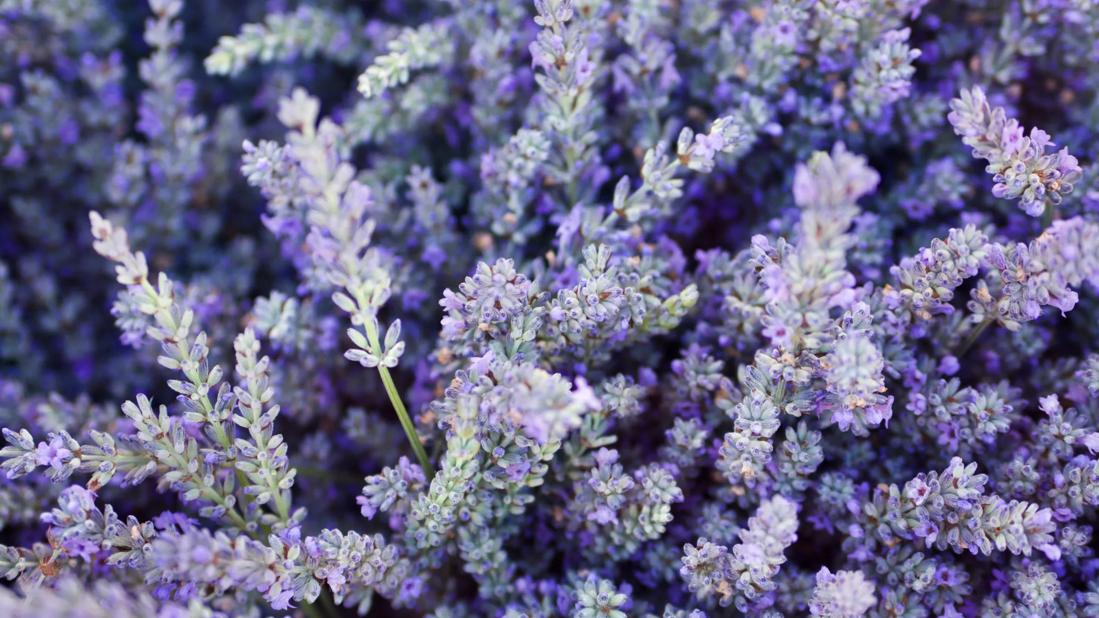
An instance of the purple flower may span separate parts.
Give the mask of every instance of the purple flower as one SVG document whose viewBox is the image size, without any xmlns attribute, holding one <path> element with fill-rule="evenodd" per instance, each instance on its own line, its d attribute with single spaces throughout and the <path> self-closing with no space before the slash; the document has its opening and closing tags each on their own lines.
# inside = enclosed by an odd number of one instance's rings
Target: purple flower
<svg viewBox="0 0 1099 618">
<path fill-rule="evenodd" d="M 528 474 L 531 468 L 530 462 L 524 461 L 518 461 L 520 462 L 511 463 L 506 466 L 505 469 L 509 481 L 514 482 L 521 482 Z"/>
<path fill-rule="evenodd" d="M 423 580 L 418 577 L 410 577 L 401 582 L 400 589 L 397 599 L 399 604 L 406 606 L 413 606 L 415 602 L 420 596 L 424 587 Z"/>
<path fill-rule="evenodd" d="M 603 467 L 610 466 L 618 461 L 618 452 L 613 449 L 601 448 L 595 453 L 594 457 L 597 465 Z"/>
<path fill-rule="evenodd" d="M 957 373 L 961 367 L 957 357 L 948 354 L 941 359 L 938 368 L 938 372 L 942 375 L 947 376 L 951 376 Z"/>
<path fill-rule="evenodd" d="M 1089 451 L 1093 455 L 1099 452 L 1099 432 L 1090 432 L 1084 436 L 1082 443 Z"/>
<path fill-rule="evenodd" d="M 269 593 L 267 599 L 273 609 L 278 610 L 285 610 L 294 607 L 291 602 L 293 599 L 294 594 L 292 589 L 286 588 L 287 589 L 282 589 L 273 595 Z"/>
<path fill-rule="evenodd" d="M 601 505 L 592 512 L 587 515 L 588 519 L 600 525 L 607 525 L 619 521 L 616 513 L 606 505 Z"/>
<path fill-rule="evenodd" d="M 72 456 L 72 452 L 65 446 L 65 441 L 59 436 L 55 435 L 50 437 L 49 442 L 40 442 L 35 451 L 35 456 L 37 465 L 42 466 L 47 466 L 60 471 L 70 460 Z"/>
</svg>

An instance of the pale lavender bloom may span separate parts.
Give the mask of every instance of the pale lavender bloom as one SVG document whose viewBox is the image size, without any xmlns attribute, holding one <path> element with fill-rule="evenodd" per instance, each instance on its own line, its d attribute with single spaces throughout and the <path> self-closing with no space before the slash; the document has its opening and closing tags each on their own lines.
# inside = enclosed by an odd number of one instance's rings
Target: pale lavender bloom
<svg viewBox="0 0 1099 618">
<path fill-rule="evenodd" d="M 857 618 L 866 614 L 875 604 L 877 600 L 874 594 L 874 585 L 866 579 L 861 571 L 839 571 L 834 574 L 825 566 L 816 575 L 816 582 L 809 608 L 812 615 L 824 618 Z"/>
<path fill-rule="evenodd" d="M 1029 244 L 1019 243 L 1007 247 L 997 244 L 989 245 L 985 266 L 991 277 L 979 282 L 977 288 L 971 292 L 969 307 L 976 314 L 989 320 L 995 320 L 1010 330 L 1017 330 L 1021 324 L 1039 318 L 1043 306 L 1052 306 L 1064 313 L 1073 310 L 1080 296 L 1074 289 L 1087 282 L 1095 288 L 1099 282 L 1099 225 L 1076 216 L 1071 219 L 1057 221 L 1040 236 Z"/>
<path fill-rule="evenodd" d="M 51 436 L 49 442 L 40 442 L 35 451 L 36 463 L 40 466 L 47 466 L 57 469 L 63 468 L 68 462 L 73 453 L 65 446 L 65 441 L 59 436 Z"/>
<path fill-rule="evenodd" d="M 1045 154 L 1046 148 L 1054 146 L 1048 133 L 1033 127 L 1028 137 L 1016 118 L 1008 119 L 1003 107 L 991 107 L 982 88 L 976 87 L 961 92 L 960 98 L 951 100 L 951 112 L 948 117 L 957 135 L 963 136 L 963 142 L 972 148 L 974 157 L 986 159 L 989 164 L 985 171 L 993 175 L 993 193 L 997 198 L 1020 199 L 1020 205 L 1027 214 L 1037 217 L 1050 208 L 1060 204 L 1064 195 L 1072 192 L 1074 183 L 1080 178 L 1082 171 L 1077 159 L 1068 153 L 1066 147 L 1053 154 Z"/>
</svg>

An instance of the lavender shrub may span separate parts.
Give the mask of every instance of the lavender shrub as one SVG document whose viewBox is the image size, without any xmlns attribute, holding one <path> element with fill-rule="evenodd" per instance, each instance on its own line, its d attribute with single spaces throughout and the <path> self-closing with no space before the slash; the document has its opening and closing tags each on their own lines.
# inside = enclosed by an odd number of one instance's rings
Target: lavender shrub
<svg viewBox="0 0 1099 618">
<path fill-rule="evenodd" d="M 140 617 L 395 616 L 534 618 L 874 617 L 1099 616 L 1099 195 L 1099 3 L 1095 0 L 386 0 L 0 0 L 0 616 Z"/>
</svg>

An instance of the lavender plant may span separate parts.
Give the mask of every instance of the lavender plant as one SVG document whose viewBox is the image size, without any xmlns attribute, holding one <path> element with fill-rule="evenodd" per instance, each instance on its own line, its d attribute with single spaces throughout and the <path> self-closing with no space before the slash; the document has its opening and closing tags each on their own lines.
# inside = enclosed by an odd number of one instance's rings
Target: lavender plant
<svg viewBox="0 0 1099 618">
<path fill-rule="evenodd" d="M 1099 139 L 1099 5 L 1090 0 L 580 0 L 397 2 L 147 0 L 0 0 L 0 616 L 342 616 L 702 618 L 709 616 L 895 617 L 1099 616 L 1095 527 L 1099 522 Z"/>
</svg>

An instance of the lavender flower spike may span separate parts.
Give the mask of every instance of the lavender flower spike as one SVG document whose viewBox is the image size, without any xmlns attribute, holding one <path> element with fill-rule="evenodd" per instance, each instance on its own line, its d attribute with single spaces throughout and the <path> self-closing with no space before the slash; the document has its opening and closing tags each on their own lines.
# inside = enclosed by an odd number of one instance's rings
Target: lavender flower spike
<svg viewBox="0 0 1099 618">
<path fill-rule="evenodd" d="M 1077 159 L 1064 148 L 1053 154 L 1046 154 L 1046 147 L 1055 147 L 1048 133 L 1035 127 L 1026 135 L 1023 128 L 1015 118 L 1008 119 L 1004 107 L 991 107 L 981 87 L 961 91 L 961 96 L 950 101 L 951 111 L 948 118 L 955 131 L 972 150 L 973 156 L 988 161 L 987 172 L 993 175 L 993 194 L 1000 198 L 1020 200 L 1020 206 L 1029 216 L 1040 217 L 1046 210 L 1060 204 L 1064 196 L 1073 191 L 1073 185 L 1081 176 L 1082 171 Z"/>
</svg>

